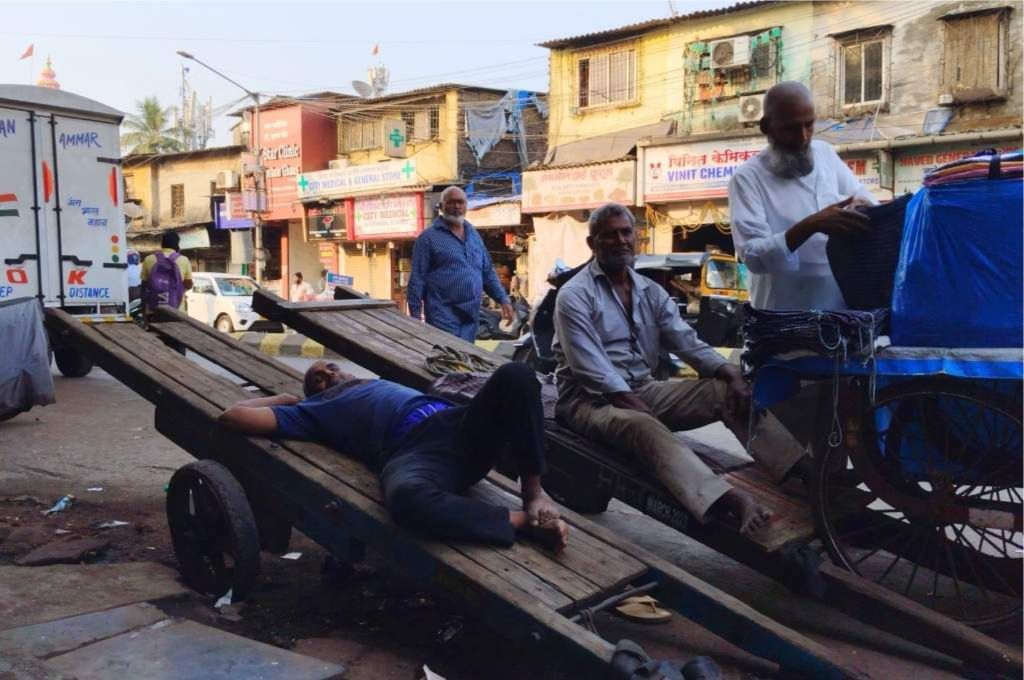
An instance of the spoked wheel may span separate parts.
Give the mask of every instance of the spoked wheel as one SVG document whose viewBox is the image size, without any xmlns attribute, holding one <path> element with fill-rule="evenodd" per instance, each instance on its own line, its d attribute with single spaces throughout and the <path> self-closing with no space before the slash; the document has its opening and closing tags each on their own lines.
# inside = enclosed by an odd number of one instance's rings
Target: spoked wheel
<svg viewBox="0 0 1024 680">
<path fill-rule="evenodd" d="M 232 589 L 232 600 L 242 599 L 251 591 L 259 571 L 260 543 L 256 522 L 242 487 L 224 466 L 212 460 L 203 460 L 185 465 L 174 473 L 170 482 L 167 497 L 167 514 L 171 536 L 180 571 L 185 581 L 198 591 L 219 596 Z"/>
<path fill-rule="evenodd" d="M 900 383 L 881 391 L 874 405 L 866 408 L 860 432 L 847 431 L 848 446 L 830 449 L 818 463 L 816 494 L 819 532 L 832 559 L 848 569 L 969 625 L 986 629 L 1018 621 L 1021 613 L 1021 569 L 1024 546 L 1022 535 L 1022 408 L 1012 397 L 964 380 L 923 379 Z"/>
</svg>

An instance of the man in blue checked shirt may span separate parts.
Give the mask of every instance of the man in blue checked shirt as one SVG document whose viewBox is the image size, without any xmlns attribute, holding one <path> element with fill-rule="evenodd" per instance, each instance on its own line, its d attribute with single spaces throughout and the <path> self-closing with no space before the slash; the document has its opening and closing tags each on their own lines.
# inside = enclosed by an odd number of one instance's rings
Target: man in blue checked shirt
<svg viewBox="0 0 1024 680">
<path fill-rule="evenodd" d="M 418 319 L 423 311 L 427 323 L 470 342 L 476 339 L 483 291 L 500 304 L 504 320 L 513 320 L 513 307 L 494 270 L 490 256 L 475 228 L 464 219 L 467 206 L 467 196 L 459 187 L 449 187 L 441 193 L 441 214 L 417 239 L 413 249 L 412 272 L 407 288 L 409 314 Z"/>
</svg>

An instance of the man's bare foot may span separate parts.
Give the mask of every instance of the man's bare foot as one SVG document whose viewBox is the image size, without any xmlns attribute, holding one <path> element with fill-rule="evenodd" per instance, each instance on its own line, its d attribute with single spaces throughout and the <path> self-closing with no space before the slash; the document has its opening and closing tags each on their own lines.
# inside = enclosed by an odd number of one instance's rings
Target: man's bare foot
<svg viewBox="0 0 1024 680">
<path fill-rule="evenodd" d="M 561 551 L 567 547 L 569 535 L 569 527 L 564 521 L 558 518 L 551 518 L 547 517 L 536 524 L 530 523 L 524 528 L 525 532 L 557 551 Z"/>
<path fill-rule="evenodd" d="M 759 530 L 767 526 L 773 518 L 773 513 L 767 508 L 755 502 L 753 498 L 746 493 L 733 487 L 727 493 L 723 495 L 715 505 L 720 505 L 721 509 L 725 510 L 739 519 L 741 533 L 748 534 Z"/>
<path fill-rule="evenodd" d="M 547 494 L 542 491 L 540 493 L 530 498 L 524 498 L 523 505 L 523 511 L 526 512 L 530 519 L 530 523 L 535 526 L 547 521 L 556 520 L 560 518 L 560 513 L 556 504 Z"/>
</svg>

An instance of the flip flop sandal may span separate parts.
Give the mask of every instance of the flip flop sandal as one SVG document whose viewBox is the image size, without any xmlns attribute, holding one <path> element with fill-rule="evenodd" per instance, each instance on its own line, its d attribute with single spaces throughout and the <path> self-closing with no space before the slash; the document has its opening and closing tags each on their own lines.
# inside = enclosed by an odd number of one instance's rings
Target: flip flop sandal
<svg viewBox="0 0 1024 680">
<path fill-rule="evenodd" d="M 664 624 L 672 618 L 672 613 L 659 607 L 656 599 L 648 595 L 641 595 L 627 598 L 612 610 L 614 614 L 632 622 L 644 624 Z"/>
</svg>

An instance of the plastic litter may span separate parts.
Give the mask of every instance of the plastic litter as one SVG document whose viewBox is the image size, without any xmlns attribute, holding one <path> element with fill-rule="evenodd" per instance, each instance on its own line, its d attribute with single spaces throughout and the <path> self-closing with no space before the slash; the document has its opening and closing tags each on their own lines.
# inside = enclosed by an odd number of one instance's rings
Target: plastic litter
<svg viewBox="0 0 1024 680">
<path fill-rule="evenodd" d="M 66 511 L 71 508 L 75 500 L 74 496 L 69 494 L 60 499 L 54 506 L 47 510 L 41 512 L 42 515 L 46 516 Z"/>
<path fill-rule="evenodd" d="M 93 492 L 101 492 L 104 490 L 103 487 L 90 487 L 86 489 L 88 490 L 86 491 Z"/>
<path fill-rule="evenodd" d="M 56 529 L 54 534 L 60 535 L 67 534 L 71 533 L 71 531 L 64 529 Z"/>
<path fill-rule="evenodd" d="M 126 526 L 130 523 L 123 521 L 114 520 L 105 522 L 92 525 L 90 528 L 97 529 L 107 529 L 114 528 L 122 526 Z"/>
<path fill-rule="evenodd" d="M 232 604 L 232 589 L 229 589 L 223 596 L 218 599 L 214 605 L 216 609 Z"/>
<path fill-rule="evenodd" d="M 285 554 L 281 556 L 282 559 L 293 560 L 297 560 L 301 557 L 302 553 L 300 552 L 291 552 Z"/>
<path fill-rule="evenodd" d="M 448 619 L 442 627 L 437 631 L 436 636 L 437 641 L 442 644 L 447 644 L 457 637 L 462 633 L 464 625 L 464 618 L 459 616 L 455 616 Z"/>
<path fill-rule="evenodd" d="M 444 677 L 432 671 L 428 666 L 424 665 L 422 670 L 424 674 L 423 680 L 445 680 Z"/>
</svg>

